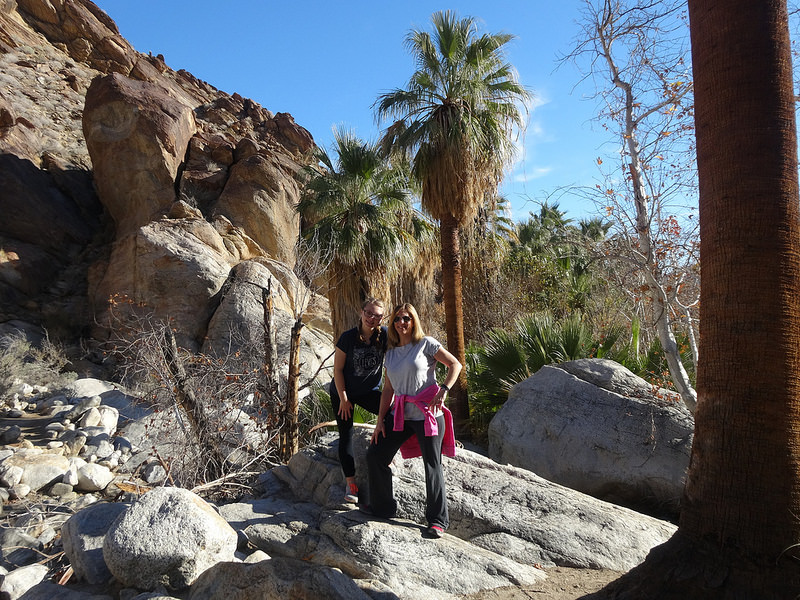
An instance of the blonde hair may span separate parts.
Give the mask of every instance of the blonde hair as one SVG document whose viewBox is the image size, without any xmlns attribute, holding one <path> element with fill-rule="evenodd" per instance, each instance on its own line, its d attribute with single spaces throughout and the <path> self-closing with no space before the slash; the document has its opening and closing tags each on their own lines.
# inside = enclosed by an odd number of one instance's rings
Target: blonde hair
<svg viewBox="0 0 800 600">
<path fill-rule="evenodd" d="M 425 337 L 425 333 L 416 310 L 412 304 L 408 303 L 400 303 L 393 310 L 388 325 L 388 329 L 389 347 L 398 347 L 400 340 L 399 335 L 394 327 L 394 320 L 398 312 L 403 311 L 409 313 L 412 318 L 413 329 L 412 330 L 412 342 L 417 342 Z"/>
</svg>

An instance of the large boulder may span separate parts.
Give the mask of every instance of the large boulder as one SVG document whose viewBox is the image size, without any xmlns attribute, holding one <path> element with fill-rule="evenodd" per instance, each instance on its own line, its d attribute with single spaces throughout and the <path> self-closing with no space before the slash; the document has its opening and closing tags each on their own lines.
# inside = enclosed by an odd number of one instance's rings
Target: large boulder
<svg viewBox="0 0 800 600">
<path fill-rule="evenodd" d="M 37 491 L 61 479 L 69 467 L 69 460 L 60 454 L 45 452 L 39 448 L 32 448 L 28 449 L 21 449 L 2 461 L 2 470 L 19 469 L 21 476 L 18 482 L 29 486 L 32 491 Z"/>
<path fill-rule="evenodd" d="M 92 584 L 100 584 L 107 583 L 112 576 L 103 558 L 103 543 L 106 533 L 113 522 L 127 509 L 127 505 L 120 503 L 97 503 L 86 508 L 72 516 L 64 523 L 61 530 L 64 552 L 70 563 L 77 578 Z"/>
<path fill-rule="evenodd" d="M 203 571 L 219 562 L 233 560 L 237 544 L 237 534 L 208 503 L 189 491 L 181 488 L 156 488 L 143 496 L 118 518 L 111 526 L 104 539 L 103 556 L 110 572 L 124 585 L 151 591 L 161 584 L 172 591 L 187 588 Z"/>
<path fill-rule="evenodd" d="M 678 510 L 689 462 L 693 433 L 693 417 L 676 394 L 656 389 L 614 361 L 585 359 L 554 366 L 547 366 L 513 388 L 507 401 L 489 424 L 489 455 L 499 463 L 515 465 L 531 471 L 549 480 L 597 497 L 649 510 L 673 514 Z"/>
<path fill-rule="evenodd" d="M 264 309 L 262 291 L 269 289 L 273 300 L 273 318 L 278 356 L 289 356 L 290 346 L 290 332 L 296 320 L 296 315 L 302 315 L 303 323 L 307 322 L 305 311 L 313 294 L 295 273 L 279 262 L 264 258 L 257 258 L 240 263 L 232 269 L 207 330 L 201 349 L 203 353 L 211 355 L 230 355 L 240 350 L 246 351 L 258 348 L 257 356 L 261 359 L 264 334 Z M 320 366 L 333 352 L 333 341 L 329 332 L 318 329 L 316 321 L 301 331 L 300 363 L 304 366 L 301 376 L 304 384 L 311 375 L 318 372 Z M 323 373 L 320 380 L 325 381 L 330 377 Z M 284 368 L 284 378 L 288 373 L 288 368 Z"/>
<path fill-rule="evenodd" d="M 87 91 L 83 117 L 83 129 L 93 166 L 99 198 L 114 220 L 118 236 L 129 234 L 154 219 L 164 215 L 175 200 L 175 182 L 190 140 L 197 128 L 191 107 L 169 96 L 162 86 L 148 82 L 137 81 L 115 73 L 95 78 Z"/>
<path fill-rule="evenodd" d="M 275 259 L 294 266 L 296 237 L 286 233 L 299 230 L 299 214 L 295 209 L 294 203 L 300 192 L 296 179 L 297 165 L 276 155 L 270 156 L 263 153 L 256 153 L 237 162 L 231 167 L 228 181 L 213 208 L 214 214 L 224 214 L 236 226 L 244 230 Z"/>
<path fill-rule="evenodd" d="M 214 226 L 199 217 L 175 219 L 165 218 L 149 223 L 115 243 L 107 265 L 95 286 L 93 294 L 99 312 L 106 315 L 103 325 L 111 329 L 122 329 L 124 325 L 138 326 L 136 322 L 128 322 L 131 313 L 143 305 L 158 320 L 171 320 L 179 345 L 195 350 L 199 345 L 216 304 L 215 296 L 220 290 L 231 268 L 241 257 L 237 254 L 231 254 Z"/>
<path fill-rule="evenodd" d="M 448 532 L 477 546 L 524 564 L 627 570 L 644 560 L 651 548 L 666 541 L 676 529 L 671 524 L 595 498 L 548 481 L 527 470 L 501 465 L 474 452 L 460 450 L 455 458 L 443 461 L 451 524 Z M 294 456 L 287 465 L 274 468 L 272 474 L 290 488 L 295 499 L 331 508 L 341 506 L 343 482 L 335 446 L 323 442 L 303 450 Z M 420 458 L 405 460 L 397 456 L 394 462 L 394 492 L 399 504 L 398 518 L 425 524 L 425 491 L 423 466 Z M 358 479 L 362 492 L 367 490 L 363 456 L 370 438 L 362 433 L 356 437 L 355 446 Z M 261 527 L 246 530 L 251 542 L 259 537 Z M 340 547 L 347 541 L 334 536 L 336 529 L 326 530 Z M 276 552 L 275 547 L 263 546 L 264 552 Z"/>
</svg>

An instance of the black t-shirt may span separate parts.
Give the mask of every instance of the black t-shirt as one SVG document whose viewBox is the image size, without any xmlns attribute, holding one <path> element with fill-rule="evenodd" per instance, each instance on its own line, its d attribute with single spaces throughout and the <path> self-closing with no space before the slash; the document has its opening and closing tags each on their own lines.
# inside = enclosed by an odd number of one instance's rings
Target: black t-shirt
<svg viewBox="0 0 800 600">
<path fill-rule="evenodd" d="M 378 389 L 381 380 L 383 363 L 387 347 L 387 328 L 382 326 L 380 332 L 380 341 L 376 344 L 365 344 L 361 339 L 358 327 L 344 332 L 337 342 L 336 347 L 342 350 L 346 356 L 343 372 L 347 394 L 352 397 L 365 394 L 372 390 Z M 337 393 L 333 380 L 331 386 L 331 394 Z"/>
</svg>

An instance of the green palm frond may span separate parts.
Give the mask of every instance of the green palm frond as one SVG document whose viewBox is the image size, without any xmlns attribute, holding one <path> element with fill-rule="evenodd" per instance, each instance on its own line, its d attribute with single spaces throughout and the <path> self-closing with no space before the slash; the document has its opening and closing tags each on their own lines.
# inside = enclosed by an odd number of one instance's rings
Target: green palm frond
<svg viewBox="0 0 800 600">
<path fill-rule="evenodd" d="M 486 190 L 497 184 L 514 151 L 511 134 L 513 129 L 524 125 L 524 108 L 532 95 L 517 80 L 516 72 L 505 58 L 505 46 L 515 38 L 509 34 L 479 34 L 476 21 L 471 18 L 458 18 L 453 11 L 441 11 L 431 15 L 432 33 L 413 29 L 405 39 L 406 48 L 414 57 L 416 68 L 404 89 L 395 89 L 378 97 L 374 107 L 379 118 L 393 120 L 383 136 L 382 145 L 413 157 L 412 174 L 423 186 L 422 202 L 424 209 L 436 219 L 449 215 L 464 223 L 471 219 Z"/>
<path fill-rule="evenodd" d="M 377 287 L 386 284 L 386 277 L 397 273 L 414 257 L 416 244 L 428 244 L 434 227 L 413 205 L 413 196 L 408 177 L 408 164 L 401 157 L 389 158 L 377 144 L 363 142 L 349 130 L 337 129 L 334 133 L 334 141 L 332 150 L 317 149 L 314 155 L 319 164 L 305 169 L 305 188 L 297 208 L 303 219 L 303 238 L 313 240 L 336 268 L 329 269 L 329 293 L 335 322 L 339 313 L 357 314 L 361 301 L 368 296 L 386 297 L 388 291 Z M 335 329 L 340 330 L 344 323 L 334 323 Z M 358 286 L 359 290 L 348 290 L 345 286 Z"/>
</svg>

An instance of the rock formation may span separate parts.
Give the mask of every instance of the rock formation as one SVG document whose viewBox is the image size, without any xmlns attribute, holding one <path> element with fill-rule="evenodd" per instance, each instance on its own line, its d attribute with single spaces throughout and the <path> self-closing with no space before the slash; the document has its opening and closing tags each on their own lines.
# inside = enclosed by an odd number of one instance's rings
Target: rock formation
<svg viewBox="0 0 800 600">
<path fill-rule="evenodd" d="M 69 342 L 85 336 L 103 341 L 116 326 L 121 301 L 146 308 L 154 319 L 171 322 L 180 346 L 197 351 L 205 342 L 210 323 L 238 266 L 255 260 L 261 270 L 249 283 L 258 286 L 273 278 L 272 288 L 283 299 L 276 308 L 286 313 L 279 328 L 304 311 L 313 294 L 298 287 L 280 288 L 294 265 L 299 222 L 294 206 L 300 197 L 297 177 L 313 144 L 313 138 L 287 114 L 274 114 L 249 99 L 225 93 L 183 71 L 172 71 L 160 56 L 140 55 L 121 35 L 112 20 L 88 0 L 22 0 L 0 4 L 0 69 L 5 84 L 0 94 L 0 307 L 0 322 L 44 327 L 51 335 Z M 330 349 L 325 326 L 315 314 L 313 326 L 322 326 L 305 355 L 317 357 L 304 365 L 312 372 Z M 217 326 L 216 342 L 225 347 Z"/>
<path fill-rule="evenodd" d="M 508 399 L 489 425 L 489 456 L 502 464 L 508 463 L 534 472 L 549 480 L 597 497 L 662 514 L 677 515 L 688 468 L 694 427 L 694 419 L 676 393 L 657 389 L 616 362 L 599 359 L 583 359 L 545 367 L 513 388 Z"/>
<path fill-rule="evenodd" d="M 99 600 L 113 598 L 260 598 L 452 598 L 507 585 L 530 585 L 546 577 L 549 567 L 577 567 L 625 571 L 642 561 L 651 548 L 667 540 L 676 526 L 559 486 L 523 469 L 500 465 L 483 456 L 463 449 L 443 463 L 452 525 L 443 539 L 433 540 L 423 536 L 425 493 L 422 460 L 396 458 L 392 466 L 400 512 L 391 520 L 374 520 L 342 502 L 344 479 L 338 460 L 336 434 L 326 434 L 288 461 L 261 474 L 247 496 L 214 505 L 188 490 L 169 486 L 165 478 L 144 481 L 152 444 L 165 465 L 175 460 L 159 431 L 140 444 L 130 425 L 147 421 L 137 400 L 107 382 L 79 378 L 68 390 L 45 393 L 32 386 L 27 401 L 54 416 L 52 423 L 67 425 L 35 443 L 26 438 L 0 451 L 0 494 L 15 497 L 27 494 L 27 503 L 8 502 L 0 544 L 0 568 L 8 571 L 0 582 L 0 593 L 17 593 L 12 597 Z M 76 457 L 113 475 L 100 488 L 83 487 L 70 471 Z M 366 491 L 364 457 L 371 433 L 362 430 L 355 438 L 357 480 Z M 118 415 L 113 442 L 103 449 L 102 412 Z M 68 563 L 74 573 L 65 586 L 53 582 L 54 571 L 62 572 Z M 52 458 L 40 470 L 35 461 L 17 460 L 33 452 Z M 13 485 L 2 478 L 13 470 L 31 486 Z M 42 555 L 55 557 L 38 569 Z M 186 432 L 173 431 L 186 444 Z"/>
</svg>

